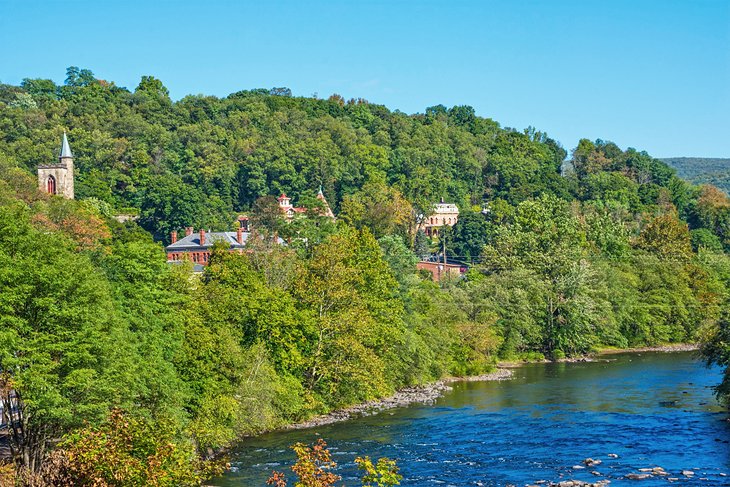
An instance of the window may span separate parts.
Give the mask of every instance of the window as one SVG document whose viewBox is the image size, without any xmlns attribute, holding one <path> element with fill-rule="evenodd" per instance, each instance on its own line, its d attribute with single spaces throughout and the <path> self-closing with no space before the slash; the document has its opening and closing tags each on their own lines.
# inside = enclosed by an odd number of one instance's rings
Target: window
<svg viewBox="0 0 730 487">
<path fill-rule="evenodd" d="M 55 176 L 49 175 L 47 182 L 47 192 L 50 194 L 57 194 L 57 188 Z"/>
</svg>

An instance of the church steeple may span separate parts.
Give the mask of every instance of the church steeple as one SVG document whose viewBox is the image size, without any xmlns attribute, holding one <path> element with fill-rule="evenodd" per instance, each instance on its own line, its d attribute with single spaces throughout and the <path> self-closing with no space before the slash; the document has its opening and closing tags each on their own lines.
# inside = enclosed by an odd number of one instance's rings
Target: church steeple
<svg viewBox="0 0 730 487">
<path fill-rule="evenodd" d="M 62 140 L 62 144 L 61 149 L 59 155 L 59 160 L 62 162 L 61 160 L 65 158 L 73 158 L 73 157 L 67 137 L 66 132 L 64 131 Z"/>
<path fill-rule="evenodd" d="M 62 196 L 69 199 L 74 199 L 74 167 L 73 156 L 65 131 L 63 134 L 61 147 L 58 156 L 58 162 L 38 166 L 38 186 L 41 191 L 51 194 Z"/>
</svg>

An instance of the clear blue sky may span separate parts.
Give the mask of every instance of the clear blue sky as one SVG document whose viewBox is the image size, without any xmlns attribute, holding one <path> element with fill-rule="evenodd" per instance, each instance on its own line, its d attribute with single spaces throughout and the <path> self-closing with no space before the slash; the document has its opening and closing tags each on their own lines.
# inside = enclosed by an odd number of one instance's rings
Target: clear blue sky
<svg viewBox="0 0 730 487">
<path fill-rule="evenodd" d="M 222 96 L 246 88 L 287 86 L 297 95 L 360 97 L 409 113 L 422 112 L 430 105 L 471 104 L 478 114 L 519 129 L 532 125 L 547 132 L 571 150 L 580 138 L 612 140 L 623 147 L 643 148 L 658 157 L 681 156 L 730 157 L 730 0 L 536 1 L 329 1 L 136 1 L 62 1 L 0 0 L 0 82 L 17 84 L 25 77 L 50 78 L 61 84 L 70 65 L 91 69 L 97 76 L 134 90 L 142 74 L 161 78 L 175 99 L 198 93 Z"/>
</svg>

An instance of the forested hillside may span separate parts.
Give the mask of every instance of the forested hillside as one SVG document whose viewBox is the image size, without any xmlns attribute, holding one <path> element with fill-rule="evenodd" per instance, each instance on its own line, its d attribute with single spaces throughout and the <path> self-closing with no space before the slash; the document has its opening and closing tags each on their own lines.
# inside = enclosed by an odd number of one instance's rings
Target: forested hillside
<svg viewBox="0 0 730 487">
<path fill-rule="evenodd" d="M 681 157 L 677 158 L 666 158 L 661 160 L 677 171 L 678 176 L 691 182 L 697 184 L 711 184 L 723 189 L 726 193 L 730 193 L 730 159 L 716 158 L 702 158 Z"/>
<path fill-rule="evenodd" d="M 197 483 L 215 467 L 200 460 L 240 437 L 441 377 L 481 373 L 501 358 L 559 358 L 603 348 L 704 340 L 711 359 L 726 364 L 730 278 L 730 198 L 713 186 L 696 186 L 681 180 L 669 166 L 645 153 L 608 142 L 583 140 L 569 153 L 538 129 L 516 131 L 475 115 L 473 108 L 433 106 L 412 116 L 359 100 L 300 98 L 283 89 L 241 91 L 224 98 L 191 95 L 173 103 L 161 81 L 145 76 L 134 92 L 95 78 L 90 71 L 70 67 L 65 85 L 27 78 L 20 86 L 0 85 L 0 401 L 19 400 L 24 426 L 12 443 L 16 464 L 46 478 L 56 474 L 69 483 L 107 477 L 109 464 L 126 464 L 131 485 L 184 485 Z M 168 266 L 162 247 L 171 230 L 191 226 L 228 230 L 240 211 L 250 212 L 259 227 L 245 255 L 217 249 L 202 277 L 195 277 L 188 266 Z M 443 246 L 415 229 L 441 197 L 460 205 L 459 223 L 444 234 L 448 254 L 473 264 L 466 278 L 437 284 L 415 271 L 417 255 L 436 251 Z M 34 168 L 53 160 L 63 130 L 67 130 L 76 158 L 76 202 L 37 192 Z M 338 218 L 337 223 L 312 215 L 291 223 L 262 217 L 267 198 L 282 191 L 306 203 L 321 185 Z M 140 222 L 116 223 L 113 214 L 138 210 Z M 274 245 L 276 235 L 289 234 L 291 245 Z"/>
</svg>

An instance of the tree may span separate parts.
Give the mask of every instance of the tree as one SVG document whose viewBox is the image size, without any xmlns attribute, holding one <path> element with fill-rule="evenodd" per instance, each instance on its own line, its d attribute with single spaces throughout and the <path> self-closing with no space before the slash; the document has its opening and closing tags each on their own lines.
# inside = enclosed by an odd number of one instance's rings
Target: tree
<svg viewBox="0 0 730 487">
<path fill-rule="evenodd" d="M 273 196 L 262 196 L 255 201 L 251 213 L 251 225 L 257 232 L 270 237 L 277 233 L 283 227 L 283 214 L 278 202 Z"/>
<path fill-rule="evenodd" d="M 27 91 L 31 95 L 35 98 L 44 101 L 55 100 L 58 96 L 58 88 L 52 80 L 48 79 L 34 79 L 24 78 L 21 83 L 21 87 Z"/>
<path fill-rule="evenodd" d="M 396 350 L 402 329 L 402 305 L 397 298 L 397 283 L 383 257 L 382 251 L 371 234 L 366 231 L 343 230 L 318 246 L 297 280 L 295 295 L 310 317 L 313 329 L 311 349 L 305 374 L 308 389 L 319 394 L 334 406 L 348 404 L 385 393 L 393 387 L 386 374 L 386 359 Z"/>
<path fill-rule="evenodd" d="M 142 76 L 141 80 L 135 91 L 138 93 L 142 92 L 157 98 L 168 98 L 169 102 L 169 90 L 165 87 L 161 81 L 151 76 Z"/>
<path fill-rule="evenodd" d="M 206 223 L 203 214 L 205 197 L 200 191 L 188 187 L 178 178 L 167 176 L 159 176 L 152 180 L 144 193 L 139 222 L 141 226 L 154 235 L 155 239 L 168 242 L 172 231 L 190 226 L 199 227 Z"/>
<path fill-rule="evenodd" d="M 112 302 L 108 285 L 94 269 L 87 257 L 76 253 L 73 243 L 59 235 L 35 230 L 29 223 L 28 214 L 19 208 L 0 207 L 0 382 L 1 398 L 5 412 L 16 411 L 14 420 L 10 422 L 10 448 L 16 464 L 32 471 L 38 471 L 51 442 L 70 429 L 81 425 L 84 420 L 100 420 L 115 397 L 109 363 L 120 358 L 112 344 L 120 335 L 119 321 Z"/>
<path fill-rule="evenodd" d="M 72 87 L 84 87 L 96 82 L 96 78 L 94 77 L 93 72 L 87 69 L 81 69 L 75 66 L 67 67 L 65 85 Z"/>
<path fill-rule="evenodd" d="M 490 239 L 491 230 L 489 225 L 481 213 L 471 212 L 462 212 L 459 216 L 459 218 L 451 233 L 449 253 L 460 259 L 467 261 L 479 258 L 482 252 L 484 247 Z"/>
<path fill-rule="evenodd" d="M 414 252 L 419 259 L 424 260 L 430 255 L 430 247 L 429 243 L 428 238 L 423 230 L 419 229 L 416 233 L 414 241 Z"/>
<path fill-rule="evenodd" d="M 406 245 L 402 237 L 398 236 L 389 235 L 379 238 L 378 242 L 383 252 L 384 258 L 390 267 L 393 274 L 400 284 L 403 292 L 413 282 L 418 258 Z"/>
<path fill-rule="evenodd" d="M 376 179 L 364 184 L 362 190 L 351 196 L 346 196 L 343 201 L 340 216 L 343 221 L 357 228 L 368 227 L 376 237 L 392 234 L 407 235 L 407 224 L 413 211 L 410 204 L 397 189 L 387 186 L 384 180 Z"/>
<path fill-rule="evenodd" d="M 662 258 L 671 259 L 685 259 L 689 258 L 692 252 L 689 229 L 685 223 L 681 222 L 675 214 L 663 214 L 652 219 L 645 225 L 636 241 L 636 246 L 653 253 Z"/>
</svg>

